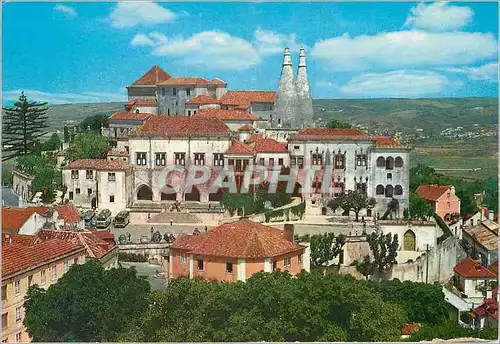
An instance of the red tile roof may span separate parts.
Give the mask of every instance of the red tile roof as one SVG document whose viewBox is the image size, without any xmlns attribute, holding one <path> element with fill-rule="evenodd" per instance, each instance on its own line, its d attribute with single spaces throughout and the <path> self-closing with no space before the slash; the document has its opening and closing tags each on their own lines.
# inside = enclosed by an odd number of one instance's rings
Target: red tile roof
<svg viewBox="0 0 500 344">
<path fill-rule="evenodd" d="M 201 95 L 200 95 L 186 102 L 186 104 L 196 104 L 194 105 L 203 104 L 218 104 L 221 102 L 215 98 L 209 96 Z"/>
<path fill-rule="evenodd" d="M 376 146 L 380 148 L 393 148 L 402 147 L 396 139 L 382 136 L 377 136 L 376 138 L 375 136 L 376 142 Z"/>
<path fill-rule="evenodd" d="M 30 235 L 14 234 L 2 233 L 2 248 L 5 246 L 12 244 L 18 244 L 28 246 L 33 244 L 35 237 L 36 236 Z"/>
<path fill-rule="evenodd" d="M 254 134 L 247 140 L 247 144 L 257 153 L 289 153 L 289 152 L 286 146 L 282 144 L 271 138 L 267 138 L 260 134 Z"/>
<path fill-rule="evenodd" d="M 245 155 L 252 155 L 255 153 L 254 152 L 251 147 L 250 147 L 246 144 L 236 140 L 232 140 L 232 142 L 230 146 L 226 152 L 225 151 L 226 154 Z"/>
<path fill-rule="evenodd" d="M 454 271 L 461 276 L 465 278 L 492 278 L 493 280 L 497 276 L 491 272 L 483 266 L 477 261 L 473 260 L 470 258 L 466 258 L 459 263 L 454 267 Z"/>
<path fill-rule="evenodd" d="M 210 117 L 211 118 L 194 116 L 193 117 L 181 116 L 152 116 L 140 126 L 136 130 L 133 135 L 136 136 L 150 136 L 173 137 L 230 137 L 230 131 L 224 123 L 216 118 Z"/>
<path fill-rule="evenodd" d="M 133 99 L 128 102 L 125 107 L 127 111 L 129 111 L 135 106 L 153 107 L 157 106 L 157 102 L 156 99 Z"/>
<path fill-rule="evenodd" d="M 79 169 L 100 170 L 108 170 L 112 171 L 125 170 L 131 168 L 131 165 L 121 160 L 94 159 L 85 159 L 81 160 L 77 160 L 72 162 L 61 168 L 66 169 Z"/>
<path fill-rule="evenodd" d="M 422 325 L 417 323 L 413 323 L 411 324 L 405 324 L 405 325 L 401 330 L 401 334 L 404 335 L 411 335 L 417 331 L 421 326 Z"/>
<path fill-rule="evenodd" d="M 432 185 L 422 184 L 420 185 L 419 185 L 415 192 L 417 195 L 425 200 L 431 201 L 435 201 L 437 200 L 447 192 L 450 190 L 450 186 L 446 185 Z"/>
<path fill-rule="evenodd" d="M 209 80 L 204 78 L 198 77 L 174 77 L 162 82 L 158 83 L 159 85 L 182 86 L 206 85 L 219 85 L 224 86 L 228 84 L 219 79 Z"/>
<path fill-rule="evenodd" d="M 109 117 L 109 120 L 128 120 L 143 121 L 150 117 L 153 114 L 149 113 L 138 113 L 122 112 L 118 112 L 116 113 L 115 113 Z"/>
<path fill-rule="evenodd" d="M 40 215 L 44 216 L 49 209 L 46 207 L 37 207 L 15 208 L 8 208 L 2 207 L 2 230 L 7 231 L 19 231 L 24 224 L 35 212 Z"/>
<path fill-rule="evenodd" d="M 463 233 L 469 236 L 476 242 L 485 248 L 490 251 L 497 251 L 498 247 L 498 225 L 492 221 L 486 220 L 471 228 L 464 228 Z"/>
<path fill-rule="evenodd" d="M 474 309 L 473 308 L 473 313 L 480 317 L 491 317 L 496 320 L 498 320 L 498 303 L 496 299 L 496 298 L 491 297 L 493 298 L 490 298 L 484 299 L 484 303 L 480 306 Z"/>
<path fill-rule="evenodd" d="M 60 205 L 56 206 L 56 207 L 58 214 L 59 219 L 63 219 L 65 223 L 70 223 L 79 222 L 82 220 L 80 214 L 72 204 L 69 204 L 65 205 Z"/>
<path fill-rule="evenodd" d="M 217 109 L 200 109 L 197 114 L 192 117 L 207 117 L 211 118 L 215 117 L 221 120 L 249 121 L 252 122 L 261 120 L 260 118 L 252 115 L 246 111 L 237 110 Z"/>
<path fill-rule="evenodd" d="M 157 65 L 155 65 L 147 72 L 132 84 L 131 86 L 156 86 L 156 84 L 163 82 L 171 78 L 171 76 Z"/>
<path fill-rule="evenodd" d="M 254 129 L 251 125 L 247 124 L 248 125 L 245 125 L 239 128 L 238 131 L 244 132 L 249 131 L 253 131 Z"/>
<path fill-rule="evenodd" d="M 375 140 L 375 139 L 367 135 L 358 129 L 342 129 L 320 128 L 307 128 L 299 131 L 293 138 L 293 140 L 307 141 L 342 140 L 354 140 L 371 141 Z"/>
<path fill-rule="evenodd" d="M 293 243 L 284 238 L 282 230 L 267 226 L 246 219 L 235 222 L 221 225 L 209 232 L 203 233 L 197 236 L 181 236 L 181 240 L 177 239 L 171 247 L 177 249 L 188 250 L 191 254 L 205 256 L 212 256 L 253 259 L 263 259 L 303 250 L 305 247 L 301 245 Z"/>
<path fill-rule="evenodd" d="M 84 253 L 85 249 L 82 244 L 77 244 L 58 239 L 52 239 L 31 245 L 11 244 L 2 248 L 2 279 L 10 278 L 11 275 L 26 269 L 33 268 L 54 259 L 72 255 L 80 252 Z"/>
<path fill-rule="evenodd" d="M 274 91 L 228 91 L 221 99 L 221 104 L 226 105 L 231 105 L 244 107 L 248 107 L 252 103 L 274 103 L 275 96 L 276 92 Z"/>
<path fill-rule="evenodd" d="M 487 268 L 491 271 L 496 275 L 498 275 L 498 261 L 496 261 L 496 262 L 492 264 Z"/>
<path fill-rule="evenodd" d="M 117 149 L 112 149 L 108 152 L 107 156 L 116 157 L 127 157 L 129 156 L 129 152 L 125 151 L 121 151 Z"/>
</svg>

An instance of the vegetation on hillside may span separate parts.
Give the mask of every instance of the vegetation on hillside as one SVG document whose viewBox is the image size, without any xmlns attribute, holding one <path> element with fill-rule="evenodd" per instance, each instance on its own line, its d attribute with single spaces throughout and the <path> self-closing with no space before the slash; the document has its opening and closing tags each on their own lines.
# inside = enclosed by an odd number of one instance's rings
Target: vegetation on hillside
<svg viewBox="0 0 500 344">
<path fill-rule="evenodd" d="M 66 150 L 65 159 L 68 161 L 73 161 L 83 159 L 105 159 L 110 148 L 110 143 L 107 138 L 102 136 L 98 133 L 91 131 L 87 132 L 83 132 L 75 134 L 71 142 L 70 147 Z"/>
</svg>

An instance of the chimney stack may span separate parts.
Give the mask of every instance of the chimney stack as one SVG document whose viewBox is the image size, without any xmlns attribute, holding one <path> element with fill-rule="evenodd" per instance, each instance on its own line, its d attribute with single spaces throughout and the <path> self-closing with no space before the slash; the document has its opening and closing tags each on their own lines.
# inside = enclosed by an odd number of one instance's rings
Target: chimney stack
<svg viewBox="0 0 500 344">
<path fill-rule="evenodd" d="M 274 104 L 271 127 L 275 128 L 276 127 L 294 127 L 294 117 L 296 113 L 296 91 L 295 87 L 293 69 L 290 51 L 290 48 L 285 48 L 282 69 L 278 88 Z"/>
<path fill-rule="evenodd" d="M 293 243 L 294 241 L 294 224 L 286 223 L 284 226 L 284 235 L 285 239 Z"/>
<path fill-rule="evenodd" d="M 455 195 L 455 188 L 452 184 L 452 186 L 450 186 L 451 194 L 454 195 Z"/>
<path fill-rule="evenodd" d="M 312 124 L 313 122 L 313 114 L 312 99 L 310 91 L 310 86 L 308 81 L 306 60 L 305 49 L 301 46 L 299 54 L 299 61 L 297 78 L 296 83 L 296 91 L 298 104 L 297 107 L 298 112 L 295 116 L 295 127 L 302 128 Z"/>
</svg>

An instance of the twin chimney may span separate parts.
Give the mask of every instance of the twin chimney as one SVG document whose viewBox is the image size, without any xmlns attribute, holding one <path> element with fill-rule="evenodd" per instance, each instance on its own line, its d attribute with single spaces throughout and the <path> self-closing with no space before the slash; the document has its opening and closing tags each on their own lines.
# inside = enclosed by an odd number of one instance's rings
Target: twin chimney
<svg viewBox="0 0 500 344">
<path fill-rule="evenodd" d="M 284 238 L 289 241 L 292 242 L 294 242 L 294 224 L 292 224 L 286 223 L 284 226 Z"/>
</svg>

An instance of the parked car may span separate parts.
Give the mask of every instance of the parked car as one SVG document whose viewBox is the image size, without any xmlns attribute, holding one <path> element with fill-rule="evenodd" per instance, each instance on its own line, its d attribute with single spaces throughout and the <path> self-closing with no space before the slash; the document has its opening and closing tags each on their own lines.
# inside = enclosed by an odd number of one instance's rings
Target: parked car
<svg viewBox="0 0 500 344">
<path fill-rule="evenodd" d="M 115 217 L 113 221 L 113 226 L 117 228 L 123 228 L 127 226 L 129 224 L 130 220 L 130 215 L 129 211 L 123 210 L 125 211 L 120 211 Z"/>
<path fill-rule="evenodd" d="M 96 221 L 96 227 L 99 228 L 107 228 L 110 224 L 112 220 L 111 211 L 108 209 L 102 209 L 97 216 Z"/>
<path fill-rule="evenodd" d="M 96 214 L 96 212 L 92 210 L 87 210 L 82 216 L 82 217 L 84 220 L 85 228 L 91 228 L 93 224 L 93 220 Z"/>
</svg>

